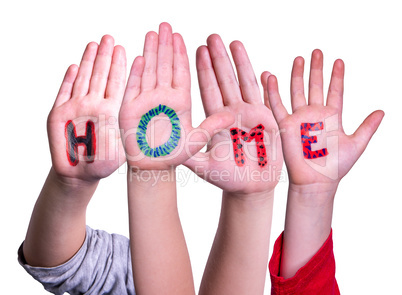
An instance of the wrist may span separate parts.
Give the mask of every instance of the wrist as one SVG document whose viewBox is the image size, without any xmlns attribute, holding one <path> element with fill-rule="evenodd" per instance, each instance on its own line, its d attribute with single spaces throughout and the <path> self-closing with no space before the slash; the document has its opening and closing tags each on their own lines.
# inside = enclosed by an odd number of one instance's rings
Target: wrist
<svg viewBox="0 0 402 295">
<path fill-rule="evenodd" d="M 333 204 L 337 186 L 333 184 L 319 183 L 304 185 L 297 185 L 290 183 L 289 185 L 284 233 L 283 238 L 283 249 L 280 270 L 280 275 L 286 279 L 294 276 L 298 270 L 310 260 L 321 247 L 330 233 L 332 224 Z"/>
<path fill-rule="evenodd" d="M 78 179 L 61 176 L 55 172 L 55 171 L 52 167 L 42 190 L 39 199 L 45 203 L 47 208 L 52 208 L 55 212 L 60 211 L 65 215 L 76 215 L 85 214 L 86 209 L 98 185 L 99 181 L 86 181 Z"/>
<path fill-rule="evenodd" d="M 71 195 L 81 194 L 81 192 L 90 191 L 95 191 L 96 188 L 99 183 L 99 180 L 84 180 L 76 178 L 70 177 L 66 177 L 59 174 L 55 171 L 53 167 L 52 167 L 49 174 L 49 178 L 54 182 L 61 191 L 66 194 L 73 194 Z"/>
<path fill-rule="evenodd" d="M 162 218 L 169 217 L 177 218 L 178 215 L 176 189 L 176 170 L 173 166 L 171 169 L 159 170 L 146 170 L 135 167 L 129 166 L 127 175 L 128 195 L 129 212 L 130 216 L 137 216 L 134 218 L 149 218 L 150 214 L 155 218 L 159 217 Z"/>
<path fill-rule="evenodd" d="M 326 239 L 331 229 L 334 200 L 337 186 L 318 183 L 317 184 L 299 185 L 289 184 L 285 226 L 285 236 L 289 238 L 289 235 L 296 236 L 302 236 L 301 240 L 305 241 L 310 240 L 308 244 L 313 244 L 315 249 L 321 245 L 322 241 Z"/>
<path fill-rule="evenodd" d="M 328 206 L 328 204 L 332 204 L 335 196 L 338 184 L 330 183 L 316 183 L 303 185 L 299 185 L 290 183 L 288 191 L 288 198 L 297 199 L 299 204 L 308 207 L 313 207 Z"/>
<path fill-rule="evenodd" d="M 245 193 L 231 192 L 223 191 L 223 201 L 232 203 L 239 207 L 244 209 L 253 211 L 260 210 L 267 210 L 265 209 L 271 210 L 273 205 L 274 194 L 274 190 L 270 191 L 253 193 Z"/>
<path fill-rule="evenodd" d="M 268 199 L 272 199 L 274 196 L 274 189 L 269 191 L 255 192 L 251 193 L 231 192 L 227 191 L 223 191 L 223 196 L 233 198 L 239 199 L 245 201 L 254 201 L 258 202 L 259 201 L 263 201 Z"/>
<path fill-rule="evenodd" d="M 128 165 L 128 176 L 127 174 L 128 183 L 136 183 L 136 185 L 149 186 L 153 187 L 153 186 L 165 184 L 170 183 L 175 183 L 176 179 L 176 167 L 172 166 L 166 169 L 154 170 L 156 169 L 142 169 L 137 166 L 132 166 Z"/>
</svg>

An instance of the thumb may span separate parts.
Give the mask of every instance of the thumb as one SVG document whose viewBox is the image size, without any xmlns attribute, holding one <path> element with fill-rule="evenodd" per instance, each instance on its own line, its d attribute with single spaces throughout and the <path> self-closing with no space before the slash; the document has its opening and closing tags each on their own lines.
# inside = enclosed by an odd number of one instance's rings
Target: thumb
<svg viewBox="0 0 402 295">
<path fill-rule="evenodd" d="M 384 116 L 384 112 L 380 110 L 377 110 L 370 114 L 363 122 L 358 128 L 352 136 L 353 141 L 354 140 L 360 154 L 362 154 L 367 146 L 371 138 L 374 134 L 379 126 Z"/>
<path fill-rule="evenodd" d="M 272 74 L 270 72 L 266 71 L 264 71 L 261 75 L 261 83 L 263 87 L 264 100 L 264 104 L 270 109 L 271 109 L 269 102 L 268 91 L 267 85 L 268 81 L 268 77 Z"/>
<path fill-rule="evenodd" d="M 194 155 L 202 149 L 211 139 L 215 134 L 225 129 L 229 126 L 234 123 L 235 119 L 233 114 L 229 112 L 220 112 L 209 116 L 200 124 L 200 126 L 192 130 L 188 135 L 187 144 L 189 147 L 189 151 L 191 155 Z"/>
</svg>

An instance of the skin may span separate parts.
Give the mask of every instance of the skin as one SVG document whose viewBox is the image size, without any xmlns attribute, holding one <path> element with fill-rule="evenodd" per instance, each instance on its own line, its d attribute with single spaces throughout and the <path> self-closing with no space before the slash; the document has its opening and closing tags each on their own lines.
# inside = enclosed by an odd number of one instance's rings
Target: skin
<svg viewBox="0 0 402 295">
<path fill-rule="evenodd" d="M 267 86 L 269 101 L 276 120 L 281 130 L 281 136 L 284 157 L 289 176 L 289 186 L 280 275 L 285 278 L 290 278 L 313 257 L 328 237 L 331 230 L 334 197 L 340 181 L 349 171 L 364 151 L 368 143 L 380 124 L 384 115 L 383 111 L 376 111 L 369 115 L 352 135 L 345 135 L 342 125 L 342 116 L 344 81 L 344 64 L 342 60 L 336 60 L 334 64 L 326 102 L 324 106 L 323 81 L 323 53 L 319 50 L 313 50 L 310 69 L 309 88 L 307 101 L 304 92 L 304 83 L 303 79 L 304 61 L 303 57 L 297 57 L 294 61 L 291 80 L 291 98 L 292 114 L 288 114 L 279 95 L 277 79 L 272 75 L 268 76 Z M 329 153 L 326 157 L 309 160 L 303 158 L 300 136 L 300 123 L 324 122 L 324 128 L 318 136 L 318 144 L 312 144 L 313 151 L 325 146 Z"/>
<path fill-rule="evenodd" d="M 47 124 L 50 150 L 52 158 L 52 167 L 34 208 L 24 244 L 23 250 L 26 261 L 32 266 L 51 267 L 59 265 L 69 260 L 80 248 L 85 240 L 86 230 L 86 208 L 101 178 L 107 177 L 115 171 L 125 160 L 124 152 L 122 147 L 117 119 L 119 109 L 124 92 L 126 61 L 124 48 L 120 46 L 114 46 L 114 41 L 111 36 L 105 35 L 99 45 L 93 41 L 86 46 L 80 66 L 73 65 L 68 68 L 53 107 L 49 115 Z M 77 136 L 85 135 L 85 124 L 89 117 L 95 123 L 96 149 L 96 155 L 94 163 L 86 163 L 83 157 L 84 150 L 81 146 L 78 150 L 80 160 L 77 166 L 70 165 L 66 153 L 66 140 L 64 132 L 66 122 L 71 119 L 75 123 Z"/>
<path fill-rule="evenodd" d="M 201 149 L 215 133 L 233 123 L 233 116 L 227 112 L 218 113 L 208 118 L 197 128 L 193 128 L 191 122 L 190 74 L 186 49 L 182 38 L 178 33 L 173 34 L 171 26 L 163 22 L 159 28 L 159 33 L 150 32 L 146 35 L 143 55 L 134 59 L 119 117 L 129 169 L 128 178 L 128 198 L 130 221 L 130 239 L 135 286 L 137 294 L 195 294 L 190 262 L 186 245 L 178 214 L 176 194 L 176 167 L 186 161 Z M 142 115 L 160 104 L 166 105 L 174 110 L 179 117 L 182 135 L 177 148 L 169 155 L 156 158 L 146 157 L 140 150 L 136 141 L 135 131 Z M 148 134 L 148 142 L 154 142 L 154 147 L 164 143 L 171 134 L 171 124 L 160 115 L 149 123 L 147 130 L 155 130 Z M 149 175 L 154 175 L 150 180 Z"/>
<path fill-rule="evenodd" d="M 173 34 L 170 25 L 162 23 L 158 34 L 154 32 L 147 33 L 143 57 L 138 57 L 133 64 L 120 113 L 120 126 L 117 118 L 124 90 L 126 59 L 122 46 L 114 46 L 113 37 L 104 36 L 100 44 L 92 43 L 88 44 L 79 67 L 73 65 L 68 69 L 48 120 L 49 145 L 52 157 L 52 167 L 34 208 L 23 249 L 25 258 L 31 266 L 51 267 L 59 265 L 69 260 L 80 248 L 85 238 L 86 208 L 100 180 L 114 172 L 127 158 L 129 167 L 128 190 L 132 260 L 137 294 L 194 294 L 191 267 L 177 209 L 175 167 L 183 162 L 202 177 L 223 189 L 222 208 L 218 229 L 201 285 L 200 294 L 251 294 L 263 292 L 267 263 L 274 191 L 277 182 L 276 178 L 266 181 L 256 180 L 254 184 L 233 180 L 234 159 L 221 160 L 231 154 L 229 128 L 236 127 L 248 130 L 260 123 L 273 132 L 264 135 L 277 145 L 267 147 L 269 165 L 265 169 L 281 170 L 282 162 L 280 141 L 273 138 L 278 129 L 272 115 L 280 127 L 284 153 L 290 179 L 281 270 L 282 277 L 289 278 L 314 255 L 328 236 L 331 226 L 334 196 L 340 180 L 360 157 L 384 115 L 382 111 L 371 113 L 353 135 L 344 135 L 341 121 L 344 66 L 342 61 L 337 60 L 334 65 L 327 101 L 325 107 L 322 90 L 322 52 L 313 51 L 307 104 L 303 88 L 303 58 L 296 58 L 292 73 L 291 93 L 293 114 L 289 115 L 281 103 L 276 78 L 268 73 L 262 74 L 262 81 L 267 81 L 266 109 L 262 103 L 256 80 L 243 45 L 236 40 L 230 47 L 239 79 L 237 83 L 230 61 L 219 36 L 213 34 L 197 52 L 197 67 L 202 98 L 207 118 L 198 128 L 191 127 L 190 88 L 189 68 L 184 42 L 179 34 Z M 183 134 L 192 134 L 181 138 L 182 149 L 178 149 L 168 160 L 142 157 L 131 131 L 135 129 L 142 115 L 159 104 L 166 104 L 176 111 L 180 119 Z M 338 145 L 327 145 L 329 155 L 325 158 L 327 170 L 318 172 L 304 160 L 300 151 L 300 123 L 324 121 L 334 115 L 337 119 L 339 128 L 329 134 L 322 130 L 319 141 L 325 143 L 330 136 L 338 138 Z M 69 164 L 65 152 L 64 125 L 69 120 L 75 121 L 78 135 L 85 134 L 84 123 L 90 117 L 96 125 L 97 153 L 94 163 L 86 163 L 83 159 L 83 149 L 79 148 L 80 162 L 75 168 Z M 155 139 L 171 133 L 165 120 L 155 121 Z M 231 171 L 229 182 L 217 182 L 206 171 Z M 164 179 L 145 181 L 142 176 L 145 172 L 164 175 Z M 252 156 L 247 159 L 247 166 L 253 171 L 262 171 Z M 206 153 L 198 152 L 212 138 Z M 120 138 L 120 127 L 123 130 L 124 152 Z M 338 171 L 336 178 L 327 176 L 334 170 Z M 333 159 L 333 150 L 338 150 L 338 157 Z M 319 162 L 324 159 L 311 160 Z"/>
<path fill-rule="evenodd" d="M 213 136 L 205 153 L 198 153 L 184 164 L 200 176 L 223 190 L 221 213 L 217 232 L 204 273 L 199 294 L 263 294 L 267 265 L 274 193 L 282 165 L 281 145 L 278 137 L 278 128 L 270 109 L 264 106 L 260 91 L 250 62 L 243 44 L 237 40 L 231 43 L 230 48 L 239 79 L 237 80 L 231 63 L 221 38 L 217 35 L 211 35 L 207 40 L 207 46 L 200 46 L 197 52 L 197 70 L 202 100 L 207 118 L 223 111 L 231 112 L 236 119 L 232 125 Z M 264 139 L 268 157 L 268 165 L 263 168 L 259 166 L 256 156 L 255 141 L 245 145 L 249 152 L 246 156 L 246 164 L 242 168 L 235 165 L 232 143 L 229 132 L 230 128 L 237 127 L 247 131 L 261 123 L 265 126 Z M 251 176 L 241 181 L 235 177 L 248 170 Z M 217 174 L 222 175 L 221 179 L 213 176 Z M 269 178 L 266 173 L 270 171 L 272 173 Z"/>
</svg>

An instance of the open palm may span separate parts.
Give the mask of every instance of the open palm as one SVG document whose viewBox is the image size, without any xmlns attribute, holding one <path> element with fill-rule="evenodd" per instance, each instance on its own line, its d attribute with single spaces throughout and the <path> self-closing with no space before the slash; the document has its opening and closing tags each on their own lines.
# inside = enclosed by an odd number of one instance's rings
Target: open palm
<svg viewBox="0 0 402 295">
<path fill-rule="evenodd" d="M 292 114 L 288 115 L 279 95 L 276 77 L 271 75 L 268 79 L 268 92 L 270 104 L 281 131 L 282 142 L 285 162 L 288 170 L 291 184 L 302 185 L 307 185 L 315 183 L 328 184 L 336 186 L 344 175 L 345 176 L 363 152 L 372 136 L 378 127 L 384 114 L 382 111 L 376 111 L 369 115 L 353 135 L 345 135 L 342 125 L 342 117 L 344 74 L 344 64 L 342 60 L 335 61 L 330 82 L 326 104 L 324 106 L 323 83 L 323 53 L 319 50 L 315 50 L 312 54 L 309 85 L 308 104 L 305 99 L 303 78 L 304 60 L 300 57 L 295 59 L 292 72 L 291 85 L 291 96 Z M 306 123 L 316 123 L 321 124 L 322 130 L 310 130 L 302 136 L 302 130 Z M 307 150 L 303 148 L 302 141 L 316 135 L 316 143 L 308 144 Z"/>
<path fill-rule="evenodd" d="M 214 134 L 215 131 L 225 127 L 233 121 L 232 117 L 227 113 L 219 114 L 206 120 L 196 129 L 192 128 L 191 114 L 190 75 L 189 64 L 185 46 L 182 38 L 178 33 L 172 34 L 172 29 L 168 23 L 161 23 L 159 30 L 159 35 L 155 32 L 149 32 L 146 37 L 143 57 L 137 57 L 133 63 L 120 113 L 120 126 L 122 127 L 123 141 L 126 153 L 128 164 L 139 169 L 147 169 L 160 170 L 178 166 L 184 162 L 206 144 L 210 135 Z"/>
<path fill-rule="evenodd" d="M 118 122 L 118 114 L 124 91 L 126 67 L 126 60 L 124 48 L 120 46 L 114 46 L 114 41 L 112 37 L 107 35 L 102 38 L 100 45 L 90 42 L 85 50 L 79 69 L 76 65 L 69 66 L 54 105 L 48 117 L 48 130 L 53 169 L 60 175 L 64 177 L 75 178 L 83 180 L 98 180 L 108 176 L 116 170 L 125 161 L 124 152 L 120 138 Z M 79 137 L 84 138 L 90 142 L 90 147 L 80 142 L 70 145 L 76 148 L 68 149 L 69 144 Z M 87 131 L 87 122 L 93 123 L 93 133 Z M 68 126 L 75 129 L 70 129 L 72 136 L 68 137 L 66 131 Z"/>
<path fill-rule="evenodd" d="M 260 91 L 251 65 L 244 47 L 240 41 L 233 42 L 230 47 L 237 71 L 239 80 L 238 82 L 221 38 L 217 35 L 211 35 L 207 41 L 207 46 L 201 46 L 197 52 L 197 67 L 200 90 L 205 111 L 207 118 L 223 111 L 231 112 L 236 120 L 232 125 L 215 135 L 211 140 L 205 153 L 198 153 L 185 164 L 201 177 L 228 192 L 241 193 L 250 193 L 270 191 L 275 187 L 279 179 L 283 161 L 278 128 L 270 109 L 263 104 Z M 234 145 L 231 133 L 234 127 L 253 135 L 253 129 L 260 124 L 264 126 L 263 136 L 263 143 L 265 147 L 265 155 L 257 153 L 257 140 L 240 140 Z"/>
</svg>

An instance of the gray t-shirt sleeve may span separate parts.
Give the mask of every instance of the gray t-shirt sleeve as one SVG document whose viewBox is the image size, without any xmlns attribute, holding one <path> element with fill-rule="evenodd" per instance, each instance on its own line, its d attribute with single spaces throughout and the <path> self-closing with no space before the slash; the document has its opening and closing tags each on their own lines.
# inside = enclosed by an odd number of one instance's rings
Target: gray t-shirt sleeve
<svg viewBox="0 0 402 295">
<path fill-rule="evenodd" d="M 115 234 L 110 234 L 100 230 L 94 230 L 87 226 L 86 234 L 86 238 L 80 250 L 67 262 L 59 266 L 50 268 L 34 267 L 27 265 L 23 258 L 22 247 L 20 247 L 18 258 L 19 262 L 28 273 L 42 284 L 46 290 L 55 294 L 63 294 L 66 292 L 70 294 L 119 294 L 135 295 L 131 262 L 129 243 L 128 238 Z"/>
</svg>

